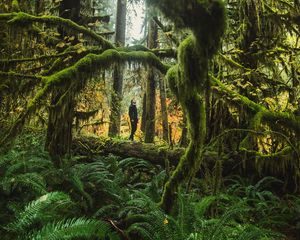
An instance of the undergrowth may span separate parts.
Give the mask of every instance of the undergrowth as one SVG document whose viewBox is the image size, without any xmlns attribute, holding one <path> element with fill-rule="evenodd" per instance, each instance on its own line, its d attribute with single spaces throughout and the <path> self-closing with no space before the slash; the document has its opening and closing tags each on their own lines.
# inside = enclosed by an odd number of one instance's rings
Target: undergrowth
<svg viewBox="0 0 300 240">
<path fill-rule="evenodd" d="M 200 186 L 206 183 L 204 179 L 195 179 L 190 187 L 182 186 L 178 194 L 178 200 L 172 215 L 165 215 L 157 205 L 161 196 L 163 186 L 167 179 L 166 171 L 158 166 L 154 166 L 143 159 L 131 158 L 122 159 L 116 156 L 72 156 L 64 159 L 64 163 L 59 170 L 55 167 L 47 153 L 43 151 L 42 143 L 42 137 L 28 134 L 18 140 L 12 150 L 0 156 L 0 235 L 2 240 L 13 239 L 133 239 L 157 240 L 162 239 L 177 240 L 201 240 L 238 239 L 242 240 L 253 239 L 286 239 L 286 235 L 300 230 L 300 197 L 295 195 L 277 196 L 272 190 L 273 184 L 281 184 L 276 178 L 266 177 L 256 183 L 234 176 L 224 182 L 218 191 L 204 191 Z"/>
</svg>

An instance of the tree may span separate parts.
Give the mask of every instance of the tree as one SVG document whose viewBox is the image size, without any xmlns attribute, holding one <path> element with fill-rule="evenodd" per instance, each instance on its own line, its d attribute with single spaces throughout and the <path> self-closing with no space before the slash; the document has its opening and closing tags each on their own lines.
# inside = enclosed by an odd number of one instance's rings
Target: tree
<svg viewBox="0 0 300 240">
<path fill-rule="evenodd" d="M 75 93 L 77 85 L 71 82 L 69 83 L 54 89 L 51 94 L 51 100 L 49 112 L 47 134 L 45 148 L 50 154 L 54 162 L 58 165 L 60 165 L 60 158 L 64 156 L 65 154 L 69 154 L 70 152 L 72 140 L 72 126 L 74 117 L 75 97 Z M 63 18 L 69 19 L 75 22 L 78 22 L 80 18 L 80 0 L 73 1 L 67 0 L 63 0 L 60 4 L 59 12 L 59 16 Z M 67 34 L 63 29 L 59 29 L 60 34 L 63 39 Z M 76 43 L 75 39 L 73 44 L 77 44 Z"/>
<path fill-rule="evenodd" d="M 159 77 L 159 85 L 160 95 L 161 113 L 162 120 L 163 136 L 163 140 L 165 140 L 168 144 L 169 142 L 169 129 L 168 118 L 168 114 L 166 100 L 166 89 L 165 82 L 162 77 Z"/>
<path fill-rule="evenodd" d="M 109 136 L 114 136 L 119 135 L 120 131 L 121 115 L 122 88 L 123 88 L 123 66 L 118 65 L 114 68 L 113 75 L 113 83 L 111 99 L 111 113 L 110 117 Z M 116 30 L 115 39 L 116 46 L 124 46 L 125 44 L 126 21 L 126 12 L 127 0 L 117 0 L 116 26 Z"/>
<path fill-rule="evenodd" d="M 154 141 L 155 131 L 155 118 L 156 96 L 156 75 L 153 69 L 149 69 L 147 76 L 146 83 L 146 101 L 145 122 L 145 142 L 147 143 L 151 143 Z M 153 49 L 157 47 L 157 38 L 158 30 L 155 22 L 151 19 L 150 20 L 149 25 L 148 38 L 148 42 L 147 44 L 149 49 Z"/>
</svg>

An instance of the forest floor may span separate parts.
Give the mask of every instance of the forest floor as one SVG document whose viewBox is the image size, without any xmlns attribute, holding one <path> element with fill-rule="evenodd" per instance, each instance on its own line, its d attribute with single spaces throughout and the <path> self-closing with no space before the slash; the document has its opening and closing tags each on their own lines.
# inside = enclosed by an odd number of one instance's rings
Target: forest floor
<svg viewBox="0 0 300 240">
<path fill-rule="evenodd" d="M 208 168 L 187 185 L 183 184 L 177 194 L 177 204 L 171 215 L 166 215 L 158 206 L 164 184 L 169 177 L 173 168 L 165 169 L 165 156 L 173 156 L 174 162 L 182 154 L 183 149 L 170 149 L 166 147 L 119 140 L 105 140 L 82 136 L 74 140 L 74 154 L 65 158 L 59 168 L 54 166 L 47 152 L 43 150 L 44 133 L 31 133 L 20 136 L 10 151 L 0 156 L 0 209 L 5 210 L 0 212 L 0 231 L 1 239 L 47 239 L 50 235 L 57 239 L 63 239 L 65 233 L 72 239 L 136 239 L 149 239 L 153 240 L 164 239 L 176 240 L 225 239 L 285 239 L 294 240 L 299 239 L 300 211 L 300 196 L 295 194 L 278 193 L 278 188 L 282 188 L 282 181 L 270 176 L 257 179 L 235 175 L 222 176 L 219 172 L 223 169 Z M 119 156 L 113 151 L 114 155 L 109 154 L 109 149 L 119 149 Z"/>
</svg>

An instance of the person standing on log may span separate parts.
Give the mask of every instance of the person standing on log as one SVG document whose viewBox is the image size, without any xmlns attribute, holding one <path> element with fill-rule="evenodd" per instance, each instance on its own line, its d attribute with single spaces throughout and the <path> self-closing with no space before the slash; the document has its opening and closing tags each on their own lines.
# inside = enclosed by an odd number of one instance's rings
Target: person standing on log
<svg viewBox="0 0 300 240">
<path fill-rule="evenodd" d="M 137 109 L 136 104 L 136 102 L 133 98 L 131 101 L 131 105 L 129 107 L 129 114 L 131 126 L 131 134 L 129 138 L 129 140 L 134 140 L 134 135 L 137 129 L 138 117 Z"/>
</svg>

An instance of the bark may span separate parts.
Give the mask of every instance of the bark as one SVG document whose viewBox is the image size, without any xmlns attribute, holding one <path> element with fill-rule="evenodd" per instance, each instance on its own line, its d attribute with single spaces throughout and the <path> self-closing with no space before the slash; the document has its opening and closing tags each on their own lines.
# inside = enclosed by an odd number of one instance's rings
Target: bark
<svg viewBox="0 0 300 240">
<path fill-rule="evenodd" d="M 189 142 L 188 139 L 187 121 L 186 116 L 187 115 L 183 114 L 182 130 L 180 141 L 179 145 L 181 146 L 179 147 L 187 147 Z"/>
<path fill-rule="evenodd" d="M 113 84 L 111 98 L 111 112 L 110 119 L 109 132 L 109 136 L 114 137 L 112 136 L 117 136 L 120 134 L 121 116 L 121 106 L 122 96 L 123 90 L 122 92 L 123 86 L 123 69 L 125 69 L 121 66 L 116 66 L 114 67 L 113 76 Z"/>
<path fill-rule="evenodd" d="M 58 166 L 60 165 L 60 160 L 65 154 L 69 154 L 71 146 L 72 140 L 72 126 L 74 115 L 75 95 L 72 90 L 71 83 L 69 83 L 60 88 L 54 89 L 52 93 L 51 105 L 49 113 L 46 142 L 45 143 L 45 148 L 49 153 L 54 163 Z M 69 19 L 75 22 L 79 20 L 80 6 L 80 1 L 76 0 L 76 1 L 65 0 L 61 2 L 59 11 L 60 17 Z M 58 29 L 62 36 L 66 33 L 61 29 Z"/>
<path fill-rule="evenodd" d="M 49 115 L 45 148 L 49 153 L 54 163 L 59 167 L 61 157 L 65 155 L 70 153 L 70 151 L 72 140 L 72 126 L 74 114 L 74 95 L 72 94 L 63 99 L 64 103 L 60 103 L 61 99 L 67 90 L 65 86 L 64 88 L 53 91 L 52 96 L 51 104 L 49 112 Z"/>
<path fill-rule="evenodd" d="M 156 95 L 156 91 L 155 74 L 153 69 L 151 68 L 148 73 L 146 85 L 146 122 L 145 137 L 145 141 L 146 143 L 150 143 L 154 142 L 155 130 L 155 117 Z M 157 27 L 154 21 L 150 19 L 148 38 L 148 48 L 153 49 L 153 48 L 157 48 L 157 36 L 158 32 Z"/>
<path fill-rule="evenodd" d="M 143 98 L 143 104 L 142 113 L 141 126 L 141 130 L 144 134 L 146 127 L 146 93 L 144 93 Z"/>
<path fill-rule="evenodd" d="M 160 77 L 159 80 L 160 91 L 160 95 L 161 113 L 162 118 L 163 136 L 163 140 L 166 140 L 164 141 L 169 142 L 168 120 L 168 116 L 166 100 L 166 89 L 164 80 Z"/>
<path fill-rule="evenodd" d="M 117 136 L 120 134 L 121 116 L 121 103 L 122 99 L 123 77 L 123 67 L 119 65 L 114 68 L 113 79 L 113 85 L 111 99 L 111 113 L 110 117 L 109 136 Z M 126 19 L 126 10 L 127 0 L 118 0 L 117 4 L 116 25 L 116 31 L 115 42 L 117 46 L 124 46 L 125 44 Z"/>
</svg>

